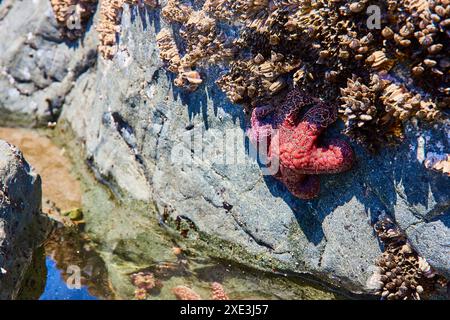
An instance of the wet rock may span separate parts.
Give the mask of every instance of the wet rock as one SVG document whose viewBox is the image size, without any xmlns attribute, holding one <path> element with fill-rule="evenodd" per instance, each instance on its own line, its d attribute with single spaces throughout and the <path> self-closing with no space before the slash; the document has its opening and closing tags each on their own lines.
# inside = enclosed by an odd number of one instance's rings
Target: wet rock
<svg viewBox="0 0 450 320">
<path fill-rule="evenodd" d="M 28 164 L 18 149 L 0 140 L 0 271 L 0 299 L 15 299 L 18 295 L 23 281 L 27 280 L 28 269 L 33 259 L 33 252 L 41 245 L 51 226 L 47 218 L 41 215 L 41 179 Z"/>
</svg>

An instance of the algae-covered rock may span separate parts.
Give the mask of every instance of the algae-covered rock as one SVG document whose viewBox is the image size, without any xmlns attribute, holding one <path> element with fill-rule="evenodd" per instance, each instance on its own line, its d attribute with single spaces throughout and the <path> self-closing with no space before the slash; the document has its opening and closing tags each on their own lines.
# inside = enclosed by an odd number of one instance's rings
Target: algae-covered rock
<svg viewBox="0 0 450 320">
<path fill-rule="evenodd" d="M 45 289 L 47 277 L 47 273 L 46 258 L 44 248 L 40 247 L 34 252 L 32 260 L 30 264 L 22 282 L 20 291 L 16 298 L 20 300 L 37 300 L 41 296 Z"/>
<path fill-rule="evenodd" d="M 78 221 L 83 219 L 83 213 L 81 208 L 75 208 L 77 209 L 70 210 L 62 213 L 63 215 L 68 217 L 70 220 L 74 221 Z"/>
</svg>

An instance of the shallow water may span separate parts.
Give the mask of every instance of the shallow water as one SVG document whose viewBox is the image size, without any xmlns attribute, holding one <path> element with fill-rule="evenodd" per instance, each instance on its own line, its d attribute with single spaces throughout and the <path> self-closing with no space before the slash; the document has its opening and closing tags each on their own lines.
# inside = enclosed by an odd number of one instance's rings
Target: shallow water
<svg viewBox="0 0 450 320">
<path fill-rule="evenodd" d="M 85 234 L 77 228 L 73 227 L 59 227 L 51 234 L 44 245 L 43 255 L 45 256 L 47 270 L 45 290 L 39 298 L 43 300 L 73 300 L 113 299 L 113 294 L 108 279 L 108 273 L 103 260 L 93 248 Z"/>
<path fill-rule="evenodd" d="M 46 285 L 44 291 L 38 300 L 98 300 L 98 298 L 90 294 L 87 286 L 81 286 L 81 288 L 70 288 L 67 284 L 62 275 L 62 271 L 58 269 L 55 261 L 50 257 L 46 257 L 47 277 L 46 281 Z"/>
<path fill-rule="evenodd" d="M 97 182 L 83 161 L 71 161 L 64 149 L 58 148 L 45 133 L 22 129 L 10 129 L 0 128 L 0 138 L 18 146 L 24 153 L 25 157 L 42 176 L 44 205 L 42 210 L 62 223 L 50 236 L 35 258 L 37 266 L 32 266 L 32 278 L 23 289 L 27 298 L 27 291 L 33 291 L 32 297 L 47 300 L 134 299 L 137 287 L 132 283 L 133 275 L 140 272 L 154 277 L 156 285 L 145 293 L 145 299 L 175 299 L 172 289 L 180 285 L 189 286 L 205 299 L 211 298 L 211 283 L 220 282 L 231 299 L 338 299 L 343 297 L 319 285 L 303 279 L 265 273 L 211 257 L 206 253 L 178 239 L 148 214 L 149 210 L 118 202 L 107 188 Z M 85 223 L 75 223 L 60 213 L 77 208 L 83 209 Z M 131 229 L 121 222 L 127 219 L 133 219 L 134 225 Z M 79 284 L 75 289 L 70 289 L 68 285 Z M 72 146 L 66 146 L 70 151 Z"/>
</svg>

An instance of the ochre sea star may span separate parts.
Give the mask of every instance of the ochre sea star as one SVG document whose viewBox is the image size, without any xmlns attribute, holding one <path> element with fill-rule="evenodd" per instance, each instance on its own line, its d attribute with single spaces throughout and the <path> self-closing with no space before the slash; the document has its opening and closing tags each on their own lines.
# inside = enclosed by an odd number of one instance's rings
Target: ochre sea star
<svg viewBox="0 0 450 320">
<path fill-rule="evenodd" d="M 297 197 L 303 199 L 311 199 L 317 196 L 320 189 L 319 174 L 327 174 L 343 172 L 351 168 L 354 160 L 353 150 L 344 140 L 334 139 L 320 143 L 319 138 L 323 131 L 337 119 L 336 109 L 315 98 L 310 97 L 306 94 L 295 89 L 288 93 L 284 102 L 280 107 L 274 108 L 267 106 L 256 107 L 253 111 L 251 121 L 251 127 L 248 133 L 251 142 L 255 145 L 260 144 L 260 151 L 266 151 L 275 177 L 284 183 L 290 192 Z M 305 106 L 312 106 L 301 118 L 300 113 Z M 265 144 L 267 146 L 266 150 L 261 146 Z M 272 165 L 278 162 L 278 166 Z"/>
</svg>

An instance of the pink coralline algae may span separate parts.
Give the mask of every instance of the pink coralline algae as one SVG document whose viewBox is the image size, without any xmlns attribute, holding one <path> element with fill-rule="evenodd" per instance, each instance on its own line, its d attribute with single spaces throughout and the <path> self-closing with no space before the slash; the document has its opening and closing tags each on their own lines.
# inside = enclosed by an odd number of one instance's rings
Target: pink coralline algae
<svg viewBox="0 0 450 320">
<path fill-rule="evenodd" d="M 178 286 L 172 289 L 172 291 L 179 301 L 180 300 L 202 300 L 201 296 L 193 290 L 191 288 L 184 286 L 180 285 L 182 286 Z"/>
<path fill-rule="evenodd" d="M 211 285 L 212 296 L 212 300 L 229 300 L 229 298 L 221 284 L 217 282 L 213 282 Z"/>
<path fill-rule="evenodd" d="M 155 288 L 160 288 L 163 286 L 162 282 L 156 279 L 153 273 L 147 272 L 139 272 L 131 276 L 131 280 L 133 284 L 136 288 L 135 293 L 135 298 L 139 300 L 143 300 L 147 298 L 147 294 L 151 292 Z"/>
<path fill-rule="evenodd" d="M 249 139 L 255 146 L 259 145 L 259 150 L 267 153 L 267 157 L 274 177 L 283 182 L 291 193 L 300 199 L 309 200 L 319 195 L 320 183 L 318 175 L 343 172 L 351 168 L 354 160 L 354 155 L 352 149 L 345 141 L 336 139 L 322 142 L 320 136 L 328 126 L 337 119 L 336 109 L 315 98 L 311 97 L 297 89 L 290 91 L 281 106 L 276 108 L 269 106 L 256 107 L 252 112 L 251 127 L 248 131 Z M 301 114 L 307 106 L 312 106 L 302 117 Z"/>
<path fill-rule="evenodd" d="M 186 286 L 181 285 L 172 289 L 172 291 L 178 300 L 204 300 L 199 294 L 192 289 Z M 225 290 L 221 284 L 217 282 L 213 282 L 211 285 L 211 300 L 229 300 L 229 298 L 225 291 Z"/>
</svg>

